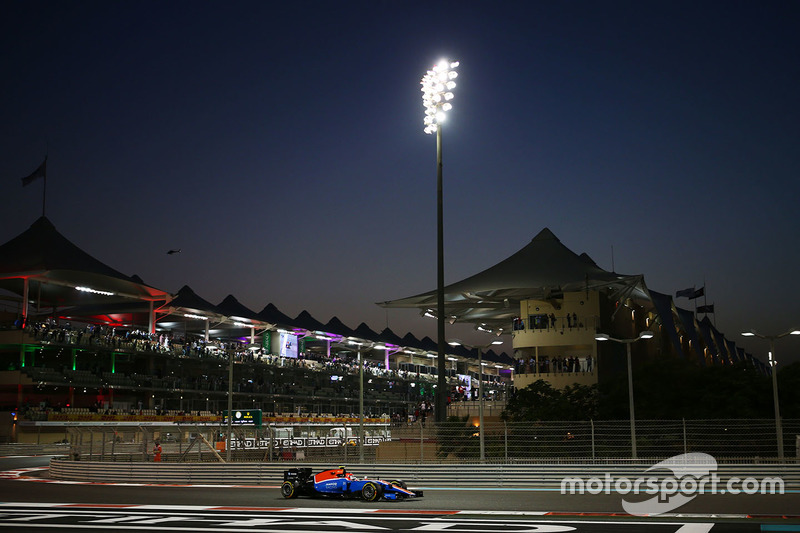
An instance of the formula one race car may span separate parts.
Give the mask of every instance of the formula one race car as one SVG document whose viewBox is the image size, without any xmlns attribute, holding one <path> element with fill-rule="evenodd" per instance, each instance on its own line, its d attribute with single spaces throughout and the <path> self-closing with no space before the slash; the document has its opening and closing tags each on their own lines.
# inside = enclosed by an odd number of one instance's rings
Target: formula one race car
<svg viewBox="0 0 800 533">
<path fill-rule="evenodd" d="M 423 496 L 423 492 L 419 490 L 409 490 L 404 482 L 399 480 L 387 481 L 376 479 L 359 479 L 351 473 L 347 473 L 344 467 L 336 469 L 325 470 L 313 476 L 311 468 L 294 468 L 284 471 L 284 480 L 281 486 L 281 493 L 284 498 L 294 498 L 302 495 L 311 497 L 324 496 L 346 498 L 361 498 L 366 501 L 391 500 L 399 500 Z"/>
</svg>

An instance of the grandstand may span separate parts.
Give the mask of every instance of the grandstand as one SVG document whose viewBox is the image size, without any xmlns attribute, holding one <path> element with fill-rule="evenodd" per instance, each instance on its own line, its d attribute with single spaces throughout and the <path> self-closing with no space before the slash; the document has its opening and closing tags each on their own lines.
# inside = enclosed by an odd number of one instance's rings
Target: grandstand
<svg viewBox="0 0 800 533">
<path fill-rule="evenodd" d="M 405 420 L 414 413 L 430 411 L 437 381 L 436 344 L 431 338 L 416 339 L 410 332 L 402 337 L 387 328 L 378 334 L 363 323 L 352 330 L 335 317 L 323 324 L 306 311 L 291 319 L 270 303 L 256 314 L 230 295 L 218 304 L 211 304 L 186 285 L 174 294 L 149 286 L 136 276 L 129 277 L 98 261 L 62 236 L 48 219 L 42 216 L 26 231 L 0 247 L 0 310 L 0 410 L 14 413 L 24 429 L 26 421 L 57 421 L 79 409 L 109 416 L 218 416 L 227 406 L 229 389 L 234 409 L 259 409 L 271 415 L 348 417 L 360 412 L 361 386 L 363 382 L 364 415 Z M 594 384 L 622 361 L 621 346 L 606 345 L 600 350 L 594 338 L 599 330 L 630 339 L 645 328 L 655 331 L 654 341 L 635 345 L 636 357 L 681 356 L 702 365 L 745 363 L 766 373 L 770 369 L 723 337 L 707 320 L 676 306 L 671 297 L 647 289 L 642 275 L 628 276 L 602 270 L 587 257 L 575 255 L 546 228 L 526 247 L 488 270 L 444 288 L 448 320 L 472 323 L 486 332 L 513 336 L 514 357 L 490 350 L 482 354 L 483 365 L 479 367 L 475 352 L 461 346 L 448 346 L 446 376 L 450 401 L 476 400 L 481 376 L 485 398 L 500 405 L 511 389 L 542 378 L 559 387 L 575 383 Z M 427 293 L 379 305 L 429 310 L 434 293 Z M 13 438 L 11 427 L 0 438 Z"/>
</svg>

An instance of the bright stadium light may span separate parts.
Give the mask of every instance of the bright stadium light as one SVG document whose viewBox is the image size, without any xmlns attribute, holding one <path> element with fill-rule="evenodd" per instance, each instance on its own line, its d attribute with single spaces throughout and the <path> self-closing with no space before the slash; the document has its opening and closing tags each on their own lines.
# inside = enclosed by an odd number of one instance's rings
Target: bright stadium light
<svg viewBox="0 0 800 533">
<path fill-rule="evenodd" d="M 452 109 L 452 105 L 448 102 L 454 98 L 453 90 L 456 86 L 455 78 L 459 75 L 455 70 L 460 63 L 442 59 L 430 70 L 426 74 L 421 81 L 423 97 L 423 104 L 425 108 L 424 131 L 429 134 L 436 133 L 440 124 L 446 119 L 446 112 Z"/>
</svg>

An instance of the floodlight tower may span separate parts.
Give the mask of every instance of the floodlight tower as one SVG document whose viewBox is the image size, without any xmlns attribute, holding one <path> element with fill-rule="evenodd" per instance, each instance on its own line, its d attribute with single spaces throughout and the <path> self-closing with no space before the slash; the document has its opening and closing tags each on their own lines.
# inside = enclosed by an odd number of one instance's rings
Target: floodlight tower
<svg viewBox="0 0 800 533">
<path fill-rule="evenodd" d="M 452 109 L 453 90 L 456 85 L 455 80 L 459 63 L 443 59 L 424 75 L 421 81 L 423 97 L 423 104 L 425 108 L 424 131 L 429 134 L 436 133 L 437 143 L 437 307 L 437 334 L 438 338 L 437 361 L 438 376 L 435 397 L 435 421 L 439 423 L 446 421 L 447 411 L 446 399 L 447 395 L 445 356 L 445 337 L 444 282 L 443 209 L 442 176 L 442 123 L 446 117 L 446 112 Z"/>
</svg>

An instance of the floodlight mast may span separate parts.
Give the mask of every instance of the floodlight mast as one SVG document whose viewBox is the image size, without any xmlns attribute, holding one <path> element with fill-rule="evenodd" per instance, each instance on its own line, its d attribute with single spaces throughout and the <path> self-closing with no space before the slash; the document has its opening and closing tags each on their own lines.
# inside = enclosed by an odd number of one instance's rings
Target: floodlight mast
<svg viewBox="0 0 800 533">
<path fill-rule="evenodd" d="M 442 164 L 442 134 L 441 123 L 446 119 L 446 114 L 452 107 L 449 101 L 453 99 L 452 90 L 456 87 L 455 79 L 457 75 L 454 69 L 460 64 L 443 58 L 421 79 L 423 98 L 423 104 L 425 108 L 424 131 L 429 134 L 436 133 L 437 137 L 437 334 L 438 338 L 437 349 L 437 383 L 435 395 L 435 420 L 438 424 L 447 420 L 447 407 L 446 403 L 447 393 L 445 357 L 445 339 L 444 280 L 443 211 Z"/>
</svg>

